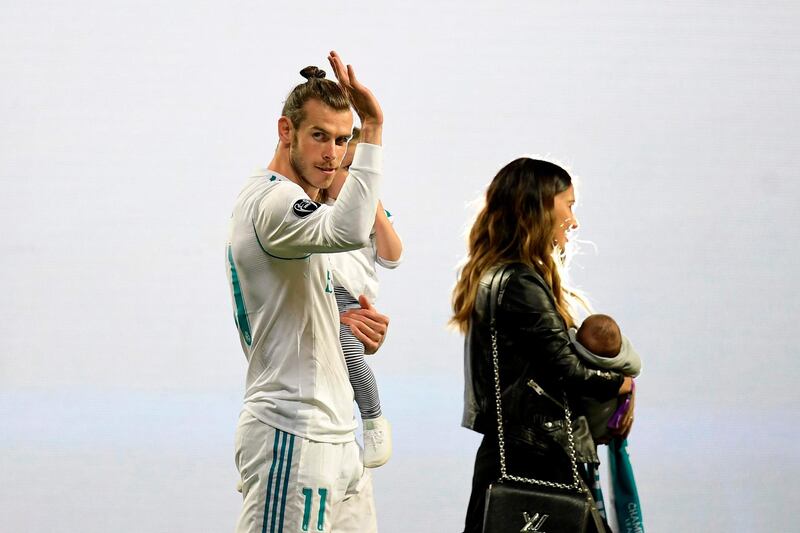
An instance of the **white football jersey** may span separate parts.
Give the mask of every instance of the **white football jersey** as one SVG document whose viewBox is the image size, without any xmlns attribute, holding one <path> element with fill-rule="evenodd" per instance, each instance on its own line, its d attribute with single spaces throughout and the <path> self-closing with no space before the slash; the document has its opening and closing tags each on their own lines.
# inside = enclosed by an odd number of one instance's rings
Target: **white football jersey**
<svg viewBox="0 0 800 533">
<path fill-rule="evenodd" d="M 249 178 L 234 207 L 226 252 L 228 278 L 232 293 L 235 321 L 248 364 L 244 408 L 263 423 L 292 434 L 323 442 L 347 442 L 354 438 L 353 394 L 339 340 L 339 317 L 334 295 L 329 253 L 358 249 L 368 245 L 378 200 L 382 165 L 381 146 L 358 143 L 349 176 L 334 206 L 320 205 L 310 200 L 301 187 L 281 175 L 266 169 Z"/>
</svg>

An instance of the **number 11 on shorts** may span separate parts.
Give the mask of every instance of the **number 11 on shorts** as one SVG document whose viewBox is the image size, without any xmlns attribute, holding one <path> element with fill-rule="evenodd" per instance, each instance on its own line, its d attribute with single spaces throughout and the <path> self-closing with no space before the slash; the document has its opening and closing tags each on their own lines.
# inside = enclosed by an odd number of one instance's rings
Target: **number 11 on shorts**
<svg viewBox="0 0 800 533">
<path fill-rule="evenodd" d="M 301 490 L 305 498 L 304 505 L 304 511 L 302 525 L 302 531 L 308 531 L 312 507 L 312 501 L 314 496 L 312 488 L 305 487 Z M 318 531 L 324 531 L 324 520 L 326 503 L 328 490 L 325 488 L 318 488 L 319 501 L 319 512 L 318 510 L 316 529 Z"/>
</svg>

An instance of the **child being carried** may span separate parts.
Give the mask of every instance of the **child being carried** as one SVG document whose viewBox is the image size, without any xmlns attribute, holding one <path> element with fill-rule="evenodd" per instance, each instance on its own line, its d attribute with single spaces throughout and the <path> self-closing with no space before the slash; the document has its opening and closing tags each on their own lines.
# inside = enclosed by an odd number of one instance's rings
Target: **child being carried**
<svg viewBox="0 0 800 533">
<path fill-rule="evenodd" d="M 616 321 L 608 315 L 594 314 L 586 318 L 579 329 L 570 328 L 569 333 L 570 339 L 580 357 L 591 367 L 606 370 L 613 370 L 632 377 L 638 376 L 641 370 L 641 359 L 628 339 L 622 334 Z M 630 404 L 630 398 L 628 397 L 620 404 L 616 398 L 603 402 L 588 398 L 583 398 L 583 410 L 589 423 L 592 434 L 596 441 L 607 442 L 612 436 L 612 431 L 618 427 Z"/>
</svg>

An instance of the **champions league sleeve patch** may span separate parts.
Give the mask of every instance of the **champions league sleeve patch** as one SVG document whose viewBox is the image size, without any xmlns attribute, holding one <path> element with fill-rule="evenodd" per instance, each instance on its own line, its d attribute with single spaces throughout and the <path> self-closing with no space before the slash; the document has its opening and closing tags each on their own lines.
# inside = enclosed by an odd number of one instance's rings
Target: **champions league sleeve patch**
<svg viewBox="0 0 800 533">
<path fill-rule="evenodd" d="M 300 218 L 306 217 L 315 211 L 319 208 L 321 204 L 315 202 L 308 199 L 300 199 L 293 204 L 292 210 L 294 214 Z"/>
</svg>

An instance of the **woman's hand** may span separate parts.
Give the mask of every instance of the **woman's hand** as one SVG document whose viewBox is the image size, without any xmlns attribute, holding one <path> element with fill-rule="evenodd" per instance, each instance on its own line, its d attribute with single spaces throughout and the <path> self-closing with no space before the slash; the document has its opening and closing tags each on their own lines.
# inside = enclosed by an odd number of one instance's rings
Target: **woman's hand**
<svg viewBox="0 0 800 533">
<path fill-rule="evenodd" d="M 629 377 L 630 376 L 625 376 L 622 384 L 618 392 L 618 395 L 621 396 L 625 395 L 631 392 L 633 387 L 633 378 Z"/>
<path fill-rule="evenodd" d="M 635 395 L 635 388 L 632 384 L 632 379 L 626 377 L 626 380 L 631 379 L 629 408 L 623 417 L 617 430 L 613 432 L 614 435 L 626 439 L 631 431 L 634 419 Z"/>
<path fill-rule="evenodd" d="M 340 319 L 341 323 L 349 326 L 354 335 L 365 347 L 365 354 L 374 354 L 380 347 L 385 339 L 388 328 L 389 321 L 388 317 L 379 313 L 369 302 L 365 296 L 361 295 L 358 299 L 362 309 L 352 309 L 345 312 L 340 315 Z"/>
</svg>

